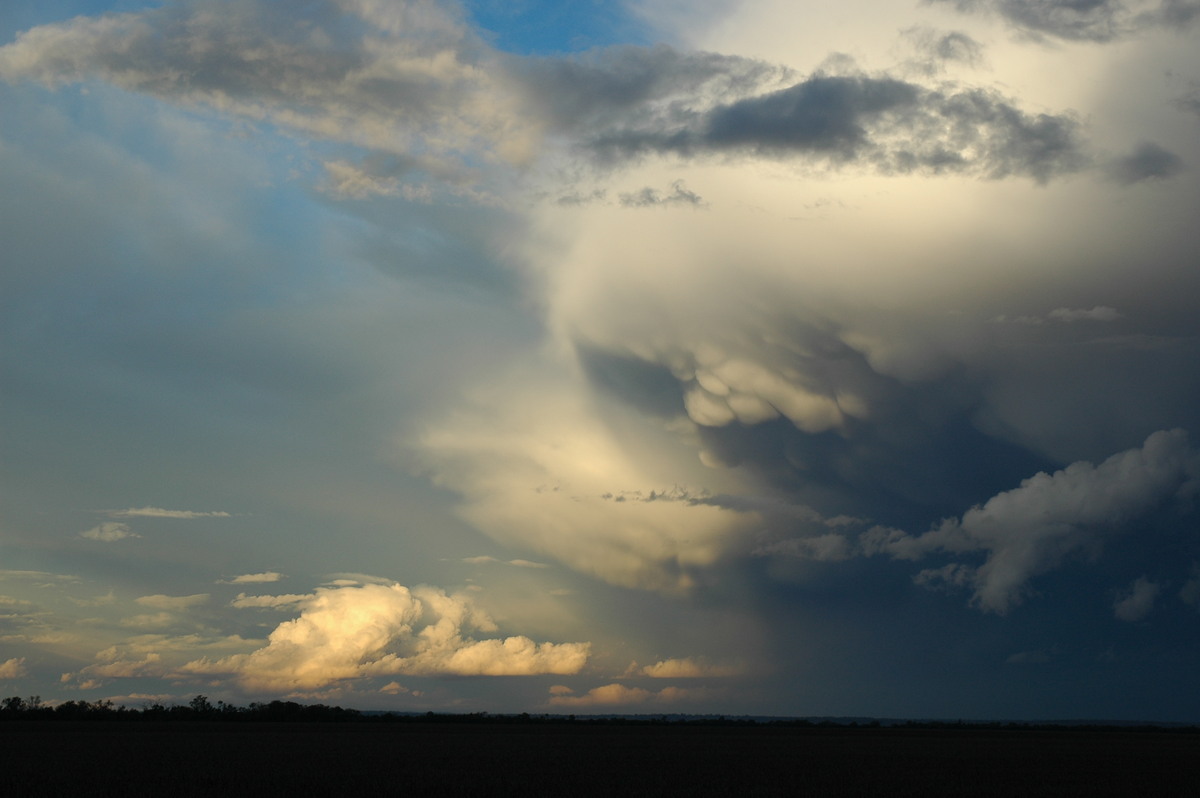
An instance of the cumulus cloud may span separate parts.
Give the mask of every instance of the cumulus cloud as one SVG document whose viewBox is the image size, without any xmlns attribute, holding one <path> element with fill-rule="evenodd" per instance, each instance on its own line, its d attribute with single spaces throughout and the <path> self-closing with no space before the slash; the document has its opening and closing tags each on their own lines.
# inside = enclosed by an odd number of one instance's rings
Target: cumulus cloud
<svg viewBox="0 0 1200 798">
<path fill-rule="evenodd" d="M 161 518 L 182 519 L 187 520 L 210 517 L 215 518 L 230 518 L 230 513 L 223 511 L 199 511 L 173 510 L 150 506 L 139 508 L 129 508 L 122 510 L 114 510 L 104 511 L 107 516 L 118 518 L 127 518 L 140 517 Z"/>
<path fill-rule="evenodd" d="M 186 663 L 180 673 L 233 676 L 246 690 L 290 692 L 317 689 L 349 679 L 380 675 L 519 675 L 576 673 L 586 662 L 590 646 L 586 643 L 537 643 L 523 636 L 478 640 L 464 635 L 469 630 L 495 632 L 495 624 L 462 594 L 449 595 L 432 587 L 407 588 L 401 585 L 366 584 L 356 587 L 320 588 L 302 604 L 300 617 L 280 624 L 268 637 L 267 645 L 252 652 L 213 660 L 205 658 Z"/>
<path fill-rule="evenodd" d="M 1143 576 L 1134 580 L 1127 589 L 1123 591 L 1113 604 L 1114 616 L 1121 621 L 1133 622 L 1141 620 L 1149 614 L 1161 589 L 1161 585 Z"/>
<path fill-rule="evenodd" d="M 15 679 L 23 677 L 28 674 L 25 665 L 25 658 L 11 658 L 0 663 L 0 679 Z"/>
<path fill-rule="evenodd" d="M 973 600 L 981 609 L 1002 614 L 1023 600 L 1031 578 L 1056 566 L 1065 556 L 1101 540 L 1103 535 L 1174 496 L 1194 494 L 1200 479 L 1200 458 L 1183 430 L 1159 431 L 1148 437 L 1142 447 L 1115 454 L 1098 465 L 1082 460 L 1052 474 L 1041 473 L 1023 481 L 1019 487 L 995 496 L 956 519 L 950 519 L 920 536 L 912 536 L 895 529 L 876 527 L 861 536 L 860 543 L 865 554 L 885 553 L 900 559 L 918 559 L 935 552 L 963 555 L 984 551 L 987 560 L 977 568 L 960 562 L 924 571 L 917 578 L 927 584 L 945 583 L 973 588 Z M 1143 588 L 1138 600 L 1145 601 L 1147 588 Z"/>
<path fill-rule="evenodd" d="M 126 524 L 118 522 L 106 522 L 79 533 L 81 538 L 105 542 L 115 542 L 124 539 L 141 537 Z"/>
</svg>

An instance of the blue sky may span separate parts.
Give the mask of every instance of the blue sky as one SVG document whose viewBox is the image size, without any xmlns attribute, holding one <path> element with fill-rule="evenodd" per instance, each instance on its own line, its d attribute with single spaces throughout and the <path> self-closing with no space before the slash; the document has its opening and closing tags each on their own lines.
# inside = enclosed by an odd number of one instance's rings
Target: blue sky
<svg viewBox="0 0 1200 798">
<path fill-rule="evenodd" d="M 324 0 L 298 7 L 251 0 L 157 3 L 13 3 L 0 10 L 0 484 L 0 693 L 51 700 L 185 701 L 197 692 L 236 703 L 278 698 L 410 711 L 683 712 L 921 717 L 1200 720 L 1190 683 L 1200 659 L 1200 551 L 1195 500 L 1200 481 L 1196 237 L 1200 65 L 1195 3 L 912 3 L 526 3 Z"/>
</svg>

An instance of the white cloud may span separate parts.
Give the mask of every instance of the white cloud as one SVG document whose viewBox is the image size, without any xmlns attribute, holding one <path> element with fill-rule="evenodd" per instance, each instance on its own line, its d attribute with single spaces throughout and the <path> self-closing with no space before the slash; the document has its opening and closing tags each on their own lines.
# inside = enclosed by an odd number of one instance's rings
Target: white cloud
<svg viewBox="0 0 1200 798">
<path fill-rule="evenodd" d="M 79 537 L 104 542 L 113 542 L 129 538 L 141 537 L 126 524 L 118 522 L 106 522 L 82 532 Z"/>
<path fill-rule="evenodd" d="M 482 564 L 493 563 L 509 565 L 515 567 L 540 569 L 550 567 L 546 564 L 523 559 L 503 560 L 486 555 L 463 558 L 463 562 L 470 564 Z"/>
<path fill-rule="evenodd" d="M 495 625 L 462 594 L 449 595 L 434 588 L 368 584 L 357 587 L 320 588 L 302 605 L 300 617 L 280 624 L 270 635 L 264 648 L 214 661 L 204 658 L 183 665 L 181 673 L 234 676 L 245 689 L 289 692 L 318 689 L 345 680 L 371 675 L 523 675 L 577 672 L 588 660 L 588 643 L 536 643 L 525 637 L 477 640 L 464 636 L 465 630 L 496 631 Z"/>
<path fill-rule="evenodd" d="M 1056 566 L 1064 556 L 1100 539 L 1101 535 L 1177 494 L 1194 492 L 1200 475 L 1200 458 L 1190 446 L 1184 430 L 1160 431 L 1149 436 L 1142 447 L 1115 454 L 1097 466 L 1083 460 L 1052 474 L 1040 473 L 1022 482 L 1020 487 L 994 496 L 988 502 L 919 536 L 910 536 L 898 530 L 875 528 L 861 537 L 864 554 L 887 553 L 899 559 L 917 559 L 936 551 L 958 554 L 980 551 L 988 553 L 985 563 L 977 568 L 958 563 L 924 571 L 918 578 L 930 584 L 939 581 L 973 587 L 973 601 L 984 610 L 1003 613 L 1022 600 L 1030 578 Z"/>
<path fill-rule="evenodd" d="M 25 667 L 25 658 L 11 658 L 0 663 L 0 679 L 15 679 L 23 677 L 27 675 L 27 670 Z"/>
<path fill-rule="evenodd" d="M 119 518 L 127 518 L 140 517 L 182 519 L 187 520 L 202 518 L 226 518 L 231 517 L 230 513 L 223 511 L 202 511 L 172 510 L 150 506 L 138 508 L 129 508 L 122 510 L 114 510 L 104 511 L 107 516 Z"/>
<path fill-rule="evenodd" d="M 1144 619 L 1150 612 L 1162 586 L 1142 576 L 1134 580 L 1126 590 L 1122 592 L 1113 605 L 1114 615 L 1119 620 L 1133 622 Z"/>
</svg>

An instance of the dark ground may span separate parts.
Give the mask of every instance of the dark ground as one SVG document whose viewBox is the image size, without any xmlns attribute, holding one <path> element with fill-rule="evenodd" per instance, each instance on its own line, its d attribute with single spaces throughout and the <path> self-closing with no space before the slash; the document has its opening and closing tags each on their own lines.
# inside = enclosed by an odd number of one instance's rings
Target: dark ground
<svg viewBox="0 0 1200 798">
<path fill-rule="evenodd" d="M 754 796 L 1200 796 L 1200 732 L 1151 730 L 834 728 L 753 726 L 457 723 L 280 723 L 31 721 L 0 724 L 0 794 L 15 796 L 375 795 Z"/>
</svg>

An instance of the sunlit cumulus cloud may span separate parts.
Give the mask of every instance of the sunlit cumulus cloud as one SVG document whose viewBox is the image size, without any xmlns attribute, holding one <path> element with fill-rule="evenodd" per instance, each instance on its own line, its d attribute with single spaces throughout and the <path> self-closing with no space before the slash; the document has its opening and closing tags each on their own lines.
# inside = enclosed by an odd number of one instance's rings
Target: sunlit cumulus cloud
<svg viewBox="0 0 1200 798">
<path fill-rule="evenodd" d="M 17 679 L 26 675 L 25 658 L 11 658 L 0 663 L 0 679 Z"/>
<path fill-rule="evenodd" d="M 80 537 L 91 540 L 106 542 L 115 542 L 124 539 L 141 537 L 126 524 L 118 522 L 106 522 L 79 533 Z"/>
<path fill-rule="evenodd" d="M 548 701 L 549 706 L 563 708 L 602 707 L 627 707 L 648 704 L 670 704 L 691 701 L 708 694 L 705 689 L 692 689 L 669 686 L 657 691 L 611 683 L 606 685 L 590 689 L 585 694 L 575 695 L 571 689 L 560 685 L 551 688 L 551 696 Z"/>
<path fill-rule="evenodd" d="M 578 672 L 588 660 L 588 643 L 537 643 L 523 636 L 478 640 L 466 636 L 467 631 L 496 632 L 497 626 L 462 594 L 449 595 L 435 588 L 369 584 L 356 587 L 321 588 L 302 604 L 300 617 L 280 624 L 269 636 L 265 648 L 212 661 L 204 657 L 180 667 L 181 674 L 232 676 L 245 691 L 292 691 L 316 689 L 347 680 L 376 675 L 501 675 L 568 674 Z"/>
</svg>

